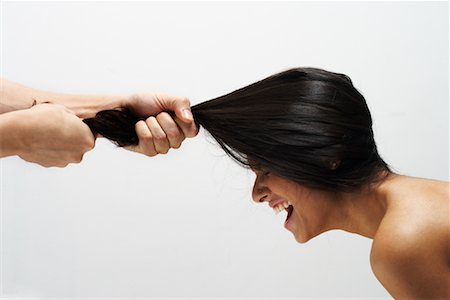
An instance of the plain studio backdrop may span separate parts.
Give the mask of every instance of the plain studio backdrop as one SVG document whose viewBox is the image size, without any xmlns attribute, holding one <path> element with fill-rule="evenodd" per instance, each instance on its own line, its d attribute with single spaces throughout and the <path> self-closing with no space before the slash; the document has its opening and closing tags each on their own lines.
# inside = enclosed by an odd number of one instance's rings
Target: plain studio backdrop
<svg viewBox="0 0 450 300">
<path fill-rule="evenodd" d="M 371 240 L 341 231 L 328 232 L 304 244 L 298 244 L 290 232 L 283 228 L 285 213 L 276 216 L 267 205 L 256 205 L 251 199 L 251 189 L 255 175 L 230 160 L 202 130 L 197 138 L 186 140 L 180 149 L 152 158 L 120 149 L 103 139 L 97 140 L 96 148 L 85 155 L 82 163 L 62 169 L 41 167 L 14 157 L 2 159 L 1 197 L 1 282 L 3 297 L 104 298 L 117 297 L 180 298 L 390 298 L 372 273 L 369 261 Z M 347 74 L 366 98 L 373 115 L 376 138 L 381 154 L 397 173 L 448 181 L 449 152 L 448 103 L 448 3 L 337 3 L 270 3 L 191 3 L 185 2 L 115 3 L 19 3 L 3 2 L 2 7 L 2 77 L 30 86 L 50 91 L 84 94 L 129 94 L 139 92 L 164 92 L 188 96 L 193 104 L 230 92 L 272 74 L 292 67 L 311 66 Z"/>
</svg>

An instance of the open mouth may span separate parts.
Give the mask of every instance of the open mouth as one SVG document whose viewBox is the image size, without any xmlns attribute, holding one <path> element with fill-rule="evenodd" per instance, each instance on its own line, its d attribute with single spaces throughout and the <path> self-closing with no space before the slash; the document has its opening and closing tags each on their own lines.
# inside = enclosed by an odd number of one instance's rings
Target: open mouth
<svg viewBox="0 0 450 300">
<path fill-rule="evenodd" d="M 290 205 L 286 208 L 287 212 L 287 217 L 285 221 L 285 225 L 288 222 L 292 214 L 294 209 L 292 205 Z"/>
<path fill-rule="evenodd" d="M 269 203 L 270 207 L 272 207 L 275 214 L 277 214 L 281 212 L 281 211 L 285 211 L 287 212 L 287 216 L 284 224 L 287 229 L 287 226 L 286 226 L 289 222 L 291 218 L 294 208 L 292 204 L 289 201 L 285 200 L 278 200 L 274 203 Z"/>
</svg>

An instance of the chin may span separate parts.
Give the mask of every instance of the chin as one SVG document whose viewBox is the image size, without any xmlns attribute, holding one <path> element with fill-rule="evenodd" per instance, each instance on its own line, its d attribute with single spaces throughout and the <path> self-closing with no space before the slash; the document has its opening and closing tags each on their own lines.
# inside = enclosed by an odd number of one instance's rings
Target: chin
<svg viewBox="0 0 450 300">
<path fill-rule="evenodd" d="M 297 234 L 299 233 L 295 234 L 294 235 L 295 239 L 298 243 L 303 244 L 307 243 L 312 237 L 307 237 L 301 234 Z"/>
<path fill-rule="evenodd" d="M 318 235 L 310 235 L 303 233 L 295 233 L 294 236 L 297 242 L 301 244 L 305 244 L 306 243 Z"/>
</svg>

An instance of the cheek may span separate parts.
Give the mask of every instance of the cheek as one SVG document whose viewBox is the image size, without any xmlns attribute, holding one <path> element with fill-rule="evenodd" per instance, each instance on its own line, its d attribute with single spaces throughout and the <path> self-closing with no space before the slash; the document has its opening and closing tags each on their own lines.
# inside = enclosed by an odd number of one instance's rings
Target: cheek
<svg viewBox="0 0 450 300">
<path fill-rule="evenodd" d="M 298 189 L 296 194 L 291 196 L 292 199 L 290 200 L 294 207 L 293 216 L 294 234 L 297 241 L 301 243 L 304 243 L 323 232 L 324 227 L 327 222 L 326 217 L 326 208 L 320 205 L 319 201 L 315 200 L 312 194 L 308 190 L 298 191 Z"/>
<path fill-rule="evenodd" d="M 299 199 L 294 205 L 294 212 L 296 212 L 296 216 L 306 225 L 314 227 L 321 226 L 324 222 L 327 217 L 327 207 L 320 205 L 320 203 L 311 198 L 307 199 Z"/>
<path fill-rule="evenodd" d="M 317 222 L 317 218 L 314 217 L 312 213 L 309 213 L 303 210 L 297 211 L 297 213 L 294 209 L 293 220 L 292 218 L 293 224 L 293 233 L 295 238 L 297 242 L 301 243 L 305 243 L 316 236 L 320 234 L 320 227 Z"/>
<path fill-rule="evenodd" d="M 307 190 L 296 183 L 279 177 L 274 176 L 268 180 L 267 184 L 270 189 L 279 196 L 284 198 L 288 200 L 292 203 L 296 202 L 301 199 L 306 197 L 305 192 L 306 194 Z"/>
<path fill-rule="evenodd" d="M 272 178 L 268 183 L 269 188 L 277 195 L 291 202 L 294 207 L 292 218 L 293 224 L 293 234 L 298 242 L 303 243 L 307 241 L 321 233 L 324 226 L 326 214 L 324 208 L 315 197 L 313 191 L 296 183 L 280 178 Z"/>
</svg>

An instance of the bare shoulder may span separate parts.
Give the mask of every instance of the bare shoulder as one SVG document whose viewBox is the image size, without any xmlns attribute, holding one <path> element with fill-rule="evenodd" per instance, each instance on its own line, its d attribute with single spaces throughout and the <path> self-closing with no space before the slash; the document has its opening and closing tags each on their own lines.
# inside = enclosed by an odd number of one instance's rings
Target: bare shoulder
<svg viewBox="0 0 450 300">
<path fill-rule="evenodd" d="M 403 197 L 391 199 L 388 210 L 374 238 L 371 255 L 371 265 L 376 276 L 394 298 L 417 299 L 421 298 L 432 299 L 449 299 L 450 273 L 450 247 L 449 184 L 444 182 L 414 179 L 405 183 L 404 189 L 399 191 L 398 195 Z"/>
</svg>

